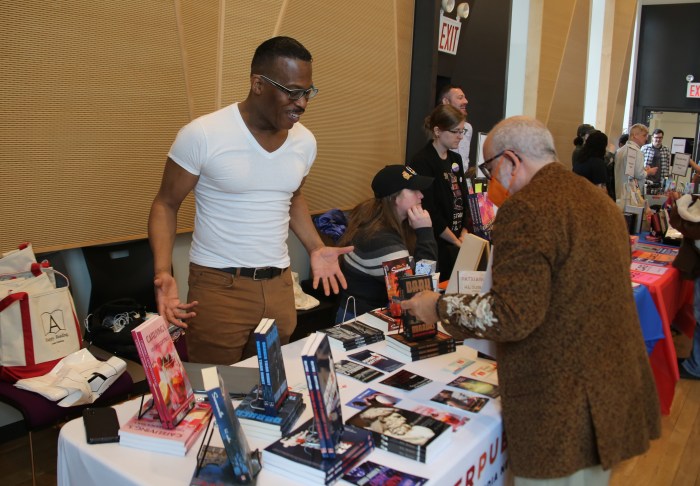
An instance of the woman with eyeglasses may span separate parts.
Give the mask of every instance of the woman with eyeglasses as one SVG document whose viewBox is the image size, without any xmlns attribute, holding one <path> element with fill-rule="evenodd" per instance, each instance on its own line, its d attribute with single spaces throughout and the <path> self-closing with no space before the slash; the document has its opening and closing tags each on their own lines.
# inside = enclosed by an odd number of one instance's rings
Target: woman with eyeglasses
<svg viewBox="0 0 700 486">
<path fill-rule="evenodd" d="M 424 127 L 430 138 L 426 146 L 413 156 L 409 164 L 418 174 L 435 178 L 433 184 L 424 192 L 423 207 L 429 212 L 433 225 L 433 229 L 438 245 L 438 267 L 441 281 L 449 279 L 462 242 L 471 225 L 469 214 L 465 184 L 465 175 L 461 156 L 455 151 L 464 135 L 465 118 L 463 113 L 450 105 L 438 105 L 425 120 Z"/>
</svg>

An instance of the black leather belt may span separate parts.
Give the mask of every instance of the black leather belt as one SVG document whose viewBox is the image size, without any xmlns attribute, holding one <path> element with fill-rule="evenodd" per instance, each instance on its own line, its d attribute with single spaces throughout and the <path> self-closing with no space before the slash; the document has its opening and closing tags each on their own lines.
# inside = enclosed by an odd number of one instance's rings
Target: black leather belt
<svg viewBox="0 0 700 486">
<path fill-rule="evenodd" d="M 229 267 L 225 268 L 219 268 L 218 270 L 235 275 L 235 276 L 240 277 L 252 278 L 254 280 L 268 280 L 280 276 L 286 269 L 274 267 L 246 268 L 238 267 Z"/>
</svg>

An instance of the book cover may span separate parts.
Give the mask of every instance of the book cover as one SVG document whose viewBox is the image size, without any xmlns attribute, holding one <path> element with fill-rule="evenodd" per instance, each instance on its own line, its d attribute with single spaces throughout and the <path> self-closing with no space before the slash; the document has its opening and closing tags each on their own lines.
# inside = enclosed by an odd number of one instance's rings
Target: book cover
<svg viewBox="0 0 700 486">
<path fill-rule="evenodd" d="M 249 484 L 253 478 L 253 473 L 250 450 L 247 441 L 235 412 L 231 399 L 223 381 L 216 367 L 202 369 L 202 379 L 224 446 L 236 479 L 240 484 Z"/>
<path fill-rule="evenodd" d="M 400 291 L 398 281 L 398 277 L 402 275 L 413 275 L 411 267 L 409 257 L 403 257 L 383 262 L 382 266 L 384 273 L 388 299 L 388 305 L 390 313 L 393 317 L 400 317 L 402 313 L 399 300 L 400 298 Z"/>
<path fill-rule="evenodd" d="M 399 332 L 401 328 L 401 318 L 392 316 L 389 308 L 385 307 L 371 310 L 368 312 L 357 317 L 356 320 L 380 330 L 385 334 Z"/>
<path fill-rule="evenodd" d="M 441 348 L 427 349 L 418 351 L 414 351 L 408 352 L 404 350 L 400 350 L 391 346 L 389 346 L 390 351 L 395 353 L 403 359 L 412 362 L 431 358 L 454 352 L 456 348 Z"/>
<path fill-rule="evenodd" d="M 369 388 L 359 394 L 346 404 L 347 405 L 353 408 L 361 410 L 371 405 L 392 406 L 401 401 L 401 399 L 373 389 Z"/>
<path fill-rule="evenodd" d="M 341 360 L 334 365 L 337 373 L 356 379 L 364 383 L 367 383 L 379 377 L 384 376 L 383 372 L 369 368 L 353 361 L 347 360 Z"/>
<path fill-rule="evenodd" d="M 369 461 L 365 461 L 347 473 L 342 479 L 348 482 L 360 486 L 383 486 L 387 485 L 394 486 L 422 486 L 429 480 L 427 479 L 400 471 Z"/>
<path fill-rule="evenodd" d="M 419 388 L 432 382 L 432 380 L 406 370 L 401 370 L 396 373 L 381 381 L 380 383 L 397 388 L 409 391 Z"/>
<path fill-rule="evenodd" d="M 287 381 L 282 354 L 279 333 L 274 319 L 263 318 L 254 331 L 259 366 L 260 370 L 262 391 L 266 412 L 273 415 L 278 411 L 288 396 L 288 390 Z"/>
<path fill-rule="evenodd" d="M 443 445 L 449 438 L 451 431 L 450 425 L 422 414 L 401 408 L 373 405 L 359 412 L 348 419 L 346 424 L 369 430 L 372 434 L 376 447 L 393 452 L 410 454 L 419 453 L 418 457 L 425 455 L 425 460 L 429 460 L 433 453 L 438 447 L 431 447 L 432 443 Z"/>
<path fill-rule="evenodd" d="M 301 354 L 314 417 L 314 421 L 320 440 L 321 452 L 324 457 L 332 458 L 335 454 L 335 450 L 344 427 L 342 413 L 342 407 L 334 363 L 328 338 L 325 334 L 318 332 L 309 336 Z"/>
<path fill-rule="evenodd" d="M 369 350 L 363 350 L 346 356 L 350 359 L 368 366 L 387 372 L 391 372 L 403 366 L 403 363 L 373 351 Z"/>
<path fill-rule="evenodd" d="M 410 340 L 418 340 L 428 338 L 434 336 L 437 332 L 437 323 L 425 323 L 419 320 L 406 311 L 402 311 L 403 335 Z M 417 294 L 425 290 L 432 290 L 432 278 L 428 275 L 407 275 L 405 274 L 398 277 L 399 293 L 399 300 L 408 300 Z"/>
<path fill-rule="evenodd" d="M 265 412 L 264 402 L 259 393 L 257 385 L 241 402 L 236 409 L 235 413 L 246 430 L 250 427 L 255 427 L 269 432 L 274 436 L 279 437 L 290 430 L 293 426 L 306 407 L 301 393 L 293 392 L 289 392 L 288 396 L 276 415 L 270 415 Z"/>
<path fill-rule="evenodd" d="M 200 451 L 198 457 L 198 467 L 195 471 L 190 482 L 190 486 L 231 486 L 239 484 L 236 480 L 227 455 L 224 448 L 209 445 Z"/>
<path fill-rule="evenodd" d="M 480 225 L 478 230 L 475 229 L 475 233 L 482 238 L 491 241 L 491 234 L 496 213 L 495 208 L 492 202 L 488 197 L 488 192 L 477 193 L 476 196 L 480 220 Z"/>
<path fill-rule="evenodd" d="M 132 337 L 135 343 L 153 399 L 161 421 L 166 428 L 174 428 L 187 414 L 194 404 L 194 394 L 188 378 L 168 330 L 168 324 L 163 317 L 157 315 L 148 319 L 131 331 Z"/>
<path fill-rule="evenodd" d="M 194 407 L 180 422 L 174 429 L 167 429 L 160 420 L 157 410 L 152 406 L 152 402 L 150 399 L 145 405 L 142 410 L 138 412 L 119 429 L 120 445 L 181 456 L 185 456 L 187 452 L 203 431 L 211 415 L 211 408 L 209 404 L 204 402 L 196 403 Z M 139 418 L 141 411 L 146 412 Z"/>
<path fill-rule="evenodd" d="M 478 414 L 488 402 L 489 398 L 473 396 L 458 392 L 454 392 L 450 390 L 441 390 L 438 394 L 431 398 L 432 401 L 470 412 Z"/>
<path fill-rule="evenodd" d="M 265 467 L 286 475 L 293 474 L 308 481 L 324 484 L 329 484 L 335 481 L 352 468 L 374 449 L 371 434 L 362 429 L 346 425 L 341 435 L 336 448 L 336 454 L 334 458 L 323 457 L 318 436 L 315 430 L 313 420 L 309 420 L 290 433 L 267 447 L 263 451 L 263 460 Z"/>
<path fill-rule="evenodd" d="M 498 386 L 482 381 L 462 376 L 459 376 L 447 385 L 458 388 L 459 388 L 493 398 L 497 398 L 500 394 Z"/>
<path fill-rule="evenodd" d="M 328 336 L 332 347 L 338 347 L 342 349 L 348 350 L 384 340 L 384 333 L 380 330 L 357 321 L 350 321 L 330 328 L 319 330 Z"/>
</svg>

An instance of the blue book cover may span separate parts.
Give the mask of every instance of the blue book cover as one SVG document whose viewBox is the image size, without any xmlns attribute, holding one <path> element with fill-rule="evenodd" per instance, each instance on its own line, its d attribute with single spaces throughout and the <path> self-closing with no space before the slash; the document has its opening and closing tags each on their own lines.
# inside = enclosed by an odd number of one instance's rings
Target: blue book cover
<svg viewBox="0 0 700 486">
<path fill-rule="evenodd" d="M 347 473 L 342 479 L 355 485 L 370 486 L 383 486 L 387 485 L 398 486 L 421 486 L 426 483 L 429 479 L 417 476 L 390 468 L 386 466 L 369 461 L 365 461 Z"/>
<path fill-rule="evenodd" d="M 266 413 L 275 415 L 282 406 L 288 395 L 288 389 L 278 330 L 274 320 L 263 318 L 254 332 L 258 356 L 261 378 L 261 383 Z"/>
<path fill-rule="evenodd" d="M 342 407 L 334 363 L 328 337 L 322 333 L 315 333 L 310 336 L 306 346 L 302 351 L 302 359 L 304 366 L 310 398 L 312 402 L 315 423 L 318 430 L 323 454 L 329 457 L 333 457 L 335 447 L 344 428 L 342 413 Z"/>
<path fill-rule="evenodd" d="M 294 474 L 303 479 L 314 478 L 328 484 L 338 479 L 363 459 L 374 448 L 370 432 L 351 426 L 345 428 L 339 439 L 336 449 L 336 454 L 334 458 L 324 458 L 321 452 L 319 439 L 312 420 L 308 420 L 302 425 L 269 446 L 263 452 L 263 461 L 265 465 L 288 474 Z"/>
<path fill-rule="evenodd" d="M 240 419 L 258 422 L 261 428 L 268 424 L 270 428 L 279 428 L 283 434 L 289 431 L 302 413 L 306 407 L 301 393 L 291 392 L 276 415 L 266 415 L 263 400 L 259 397 L 258 390 L 256 386 L 241 402 L 236 409 L 236 414 Z"/>
<path fill-rule="evenodd" d="M 247 441 L 235 412 L 231 399 L 219 374 L 217 368 L 213 367 L 202 369 L 202 379 L 223 443 L 235 476 L 240 484 L 246 484 L 252 481 L 253 477 L 252 471 L 251 454 Z"/>
</svg>

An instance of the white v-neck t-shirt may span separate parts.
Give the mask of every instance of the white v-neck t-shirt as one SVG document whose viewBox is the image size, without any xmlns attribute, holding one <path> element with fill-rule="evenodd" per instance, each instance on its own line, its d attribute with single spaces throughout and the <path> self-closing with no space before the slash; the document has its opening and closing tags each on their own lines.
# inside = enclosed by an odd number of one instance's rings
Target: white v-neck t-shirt
<svg viewBox="0 0 700 486">
<path fill-rule="evenodd" d="M 237 103 L 194 120 L 180 130 L 169 152 L 169 157 L 187 171 L 200 177 L 194 189 L 196 214 L 190 261 L 199 265 L 216 268 L 233 267 L 261 267 L 270 266 L 285 268 L 290 262 L 287 245 L 291 198 L 309 172 L 316 155 L 316 140 L 312 133 L 297 121 L 288 133 L 286 141 L 275 152 L 269 152 L 260 146 L 243 121 Z"/>
</svg>

